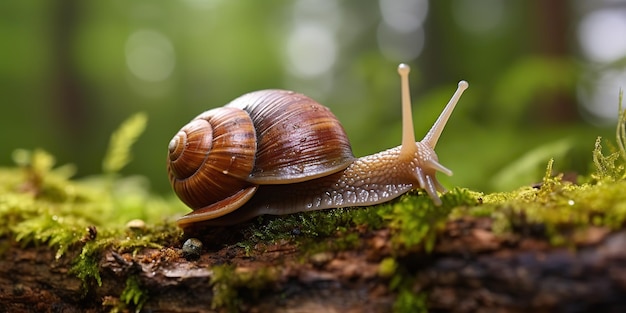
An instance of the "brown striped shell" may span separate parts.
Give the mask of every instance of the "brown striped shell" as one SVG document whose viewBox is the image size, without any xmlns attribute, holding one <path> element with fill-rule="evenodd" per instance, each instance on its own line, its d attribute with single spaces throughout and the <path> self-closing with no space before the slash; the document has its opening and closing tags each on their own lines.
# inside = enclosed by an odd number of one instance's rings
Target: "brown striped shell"
<svg viewBox="0 0 626 313">
<path fill-rule="evenodd" d="M 233 211 L 252 198 L 259 184 L 286 184 L 305 181 L 336 173 L 350 165 L 355 160 L 347 136 L 342 126 L 328 108 L 301 94 L 282 90 L 262 90 L 243 95 L 225 106 L 207 111 L 199 115 L 181 129 L 169 143 L 168 169 L 169 179 L 178 197 L 194 211 L 182 218 L 192 222 L 212 219 Z"/>
</svg>

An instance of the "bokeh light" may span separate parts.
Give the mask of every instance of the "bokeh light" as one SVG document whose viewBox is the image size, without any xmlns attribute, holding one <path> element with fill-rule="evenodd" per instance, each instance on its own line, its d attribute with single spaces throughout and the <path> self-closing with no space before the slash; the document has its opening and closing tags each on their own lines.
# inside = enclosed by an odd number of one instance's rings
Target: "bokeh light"
<svg viewBox="0 0 626 313">
<path fill-rule="evenodd" d="M 619 90 L 626 88 L 626 66 L 617 64 L 621 60 L 626 60 L 626 8 L 601 8 L 585 13 L 578 27 L 578 39 L 583 55 L 590 63 L 585 66 L 586 74 L 582 76 L 581 83 L 577 91 L 584 118 L 593 124 L 604 125 L 614 123 L 617 118 L 618 104 L 616 100 Z M 616 1 L 616 3 L 624 5 L 626 1 Z M 611 6 L 610 2 L 606 3 Z"/>
<path fill-rule="evenodd" d="M 428 1 L 424 0 L 380 0 L 379 3 L 382 19 L 377 31 L 377 41 L 382 54 L 389 59 L 398 62 L 407 62 L 416 59 L 422 51 L 424 45 L 425 37 L 423 25 L 428 13 Z"/>
<path fill-rule="evenodd" d="M 126 43 L 125 49 L 126 61 L 128 68 L 133 75 L 142 80 L 149 82 L 158 82 L 168 79 L 172 73 L 176 64 L 176 60 L 173 46 L 167 37 L 155 30 L 147 30 L 143 29 L 134 32 L 130 35 Z"/>
<path fill-rule="evenodd" d="M 506 12 L 505 8 L 507 4 L 506 1 L 494 0 L 455 0 L 451 6 L 454 19 L 462 29 L 471 33 L 480 34 L 485 34 L 500 29 L 499 26 L 504 22 Z"/>
</svg>

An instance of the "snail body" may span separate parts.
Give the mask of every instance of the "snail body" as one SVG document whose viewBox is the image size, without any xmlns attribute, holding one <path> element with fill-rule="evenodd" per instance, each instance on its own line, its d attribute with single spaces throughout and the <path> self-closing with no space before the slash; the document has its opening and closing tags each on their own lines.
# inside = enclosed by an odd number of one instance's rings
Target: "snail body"
<svg viewBox="0 0 626 313">
<path fill-rule="evenodd" d="M 330 110 L 305 96 L 294 92 L 281 90 L 262 90 L 243 95 L 225 106 L 207 111 L 199 115 L 181 129 L 169 143 L 168 172 L 170 181 L 179 198 L 194 210 L 177 221 L 182 228 L 198 223 L 224 225 L 238 223 L 263 214 L 287 214 L 304 211 L 353 206 L 365 206 L 386 202 L 412 189 L 423 188 L 437 205 L 442 204 L 437 192 L 445 192 L 445 188 L 436 180 L 435 173 L 439 171 L 447 175 L 452 175 L 451 171 L 440 164 L 434 149 L 438 139 L 461 94 L 469 85 L 462 80 L 456 92 L 431 129 L 422 141 L 416 142 L 414 138 L 408 82 L 409 67 L 401 63 L 398 70 L 402 78 L 403 126 L 402 145 L 371 155 L 359 158 L 354 157 L 345 130 Z"/>
</svg>

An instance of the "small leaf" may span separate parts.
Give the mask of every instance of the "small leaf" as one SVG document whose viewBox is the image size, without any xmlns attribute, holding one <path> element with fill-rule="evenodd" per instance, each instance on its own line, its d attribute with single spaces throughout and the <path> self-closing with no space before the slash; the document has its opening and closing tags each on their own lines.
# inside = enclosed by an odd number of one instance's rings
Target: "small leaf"
<svg viewBox="0 0 626 313">
<path fill-rule="evenodd" d="M 114 173 L 118 172 L 131 161 L 132 157 L 130 149 L 145 129 L 147 122 L 147 117 L 145 113 L 140 112 L 132 116 L 122 123 L 118 129 L 112 134 L 107 152 L 103 162 L 103 171 L 106 173 Z"/>
</svg>

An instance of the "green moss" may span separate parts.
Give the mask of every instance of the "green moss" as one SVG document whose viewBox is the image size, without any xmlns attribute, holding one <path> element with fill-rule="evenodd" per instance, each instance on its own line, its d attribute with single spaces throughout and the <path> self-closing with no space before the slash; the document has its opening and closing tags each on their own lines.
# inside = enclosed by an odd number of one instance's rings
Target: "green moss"
<svg viewBox="0 0 626 313">
<path fill-rule="evenodd" d="M 607 142 L 608 154 L 603 153 L 602 138 L 597 138 L 592 154 L 594 170 L 588 177 L 578 177 L 578 183 L 563 181 L 562 175 L 552 175 L 553 160 L 549 160 L 542 183 L 536 187 L 527 186 L 511 192 L 494 193 L 481 197 L 483 205 L 466 208 L 456 209 L 451 218 L 466 215 L 490 217 L 494 220 L 492 227 L 497 233 L 512 232 L 545 236 L 553 245 L 569 245 L 568 236 L 592 226 L 597 226 L 612 229 L 623 227 L 626 222 L 626 195 L 623 191 L 626 186 L 626 111 L 622 106 L 622 94 L 620 92 L 618 118 L 615 143 Z"/>
<path fill-rule="evenodd" d="M 551 176 L 553 161 L 549 161 L 546 174 L 541 185 L 537 187 L 524 187 L 511 192 L 495 193 L 483 196 L 483 204 L 478 206 L 457 209 L 452 216 L 457 217 L 469 214 L 475 216 L 487 216 L 493 219 L 492 229 L 497 233 L 512 232 L 546 237 L 553 245 L 563 245 L 570 244 L 568 238 L 574 233 L 592 226 L 606 227 L 610 229 L 616 229 L 622 227 L 626 222 L 626 189 L 626 181 L 605 178 L 592 183 L 575 184 L 570 182 L 562 181 L 562 175 Z"/>
<path fill-rule="evenodd" d="M 415 275 L 411 274 L 407 268 L 407 267 L 399 263 L 393 258 L 389 257 L 382 260 L 379 266 L 379 274 L 381 277 L 389 279 L 389 289 L 397 294 L 393 306 L 393 312 L 428 312 L 427 299 L 427 294 L 422 292 L 415 292 Z"/>
<path fill-rule="evenodd" d="M 626 109 L 622 107 L 623 93 L 624 92 L 620 91 L 618 109 L 618 120 L 616 130 L 616 139 L 614 145 L 609 143 L 610 154 L 605 156 L 602 151 L 602 142 L 601 137 L 598 137 L 595 144 L 595 148 L 593 152 L 593 161 L 596 171 L 590 177 L 597 182 L 622 180 L 626 179 Z"/>
<path fill-rule="evenodd" d="M 259 297 L 258 292 L 274 282 L 275 282 L 277 275 L 276 269 L 271 267 L 250 269 L 246 268 L 237 268 L 231 265 L 222 265 L 212 267 L 213 274 L 211 282 L 213 286 L 213 292 L 212 309 L 225 309 L 231 312 L 239 311 L 239 306 L 242 302 L 242 298 L 245 293 L 246 299 Z"/>
<path fill-rule="evenodd" d="M 258 218 L 248 227 L 242 230 L 245 239 L 237 244 L 248 251 L 260 243 L 274 243 L 283 240 L 289 240 L 303 247 L 306 255 L 310 255 L 322 251 L 339 251 L 355 247 L 362 242 L 358 233 L 354 232 L 354 228 L 361 225 L 371 229 L 377 229 L 386 225 L 379 211 L 380 205 L 369 208 L 342 208 L 319 211 L 305 212 L 281 216 L 262 216 Z M 320 240 L 320 238 L 332 238 L 332 240 Z"/>
<path fill-rule="evenodd" d="M 390 228 L 395 231 L 392 240 L 400 247 L 411 249 L 418 246 L 423 246 L 427 252 L 433 249 L 437 231 L 443 227 L 453 209 L 462 206 L 472 206 L 477 204 L 478 194 L 474 193 L 462 188 L 455 188 L 442 196 L 442 206 L 435 206 L 430 198 L 426 195 L 422 193 L 415 197 L 415 193 L 411 193 L 404 195 L 397 201 L 392 202 L 388 204 L 383 204 L 380 212 L 387 221 Z"/>
<path fill-rule="evenodd" d="M 81 234 L 84 230 L 77 227 L 78 222 L 74 221 L 67 223 L 62 218 L 56 215 L 51 215 L 45 213 L 17 223 L 12 229 L 15 235 L 15 239 L 25 245 L 32 243 L 37 244 L 46 242 L 49 246 L 57 248 L 56 257 L 58 259 L 66 252 L 69 247 L 76 243 L 76 238 L 80 238 Z"/>
<path fill-rule="evenodd" d="M 69 247 L 80 243 L 88 233 L 90 226 L 102 231 L 97 236 L 97 240 L 108 240 L 117 236 L 122 247 L 150 246 L 156 241 L 162 241 L 181 234 L 179 230 L 162 218 L 162 214 L 175 215 L 173 207 L 180 211 L 181 206 L 173 201 L 163 199 L 150 195 L 146 192 L 133 192 L 144 188 L 138 185 L 133 187 L 131 182 L 119 182 L 127 188 L 123 191 L 112 190 L 106 193 L 94 179 L 87 182 L 74 182 L 59 176 L 53 171 L 40 175 L 46 178 L 36 181 L 29 180 L 30 174 L 26 175 L 26 180 L 21 182 L 1 179 L 15 175 L 14 170 L 0 170 L 0 181 L 5 182 L 4 189 L 13 191 L 0 194 L 0 234 L 12 234 L 21 244 L 46 244 L 57 249 L 57 258 L 62 256 Z M 124 223 L 137 218 L 145 221 L 151 227 L 147 227 L 150 231 L 129 237 Z M 50 196 L 50 189 L 55 189 L 54 196 Z M 30 186 L 23 192 L 24 185 Z M 6 184 L 7 180 L 11 185 Z"/>
<path fill-rule="evenodd" d="M 135 308 L 135 312 L 140 312 L 143 306 L 149 297 L 147 293 L 142 289 L 138 279 L 134 276 L 129 276 L 126 281 L 126 285 L 120 296 L 121 301 L 128 306 L 131 306 Z"/>
<path fill-rule="evenodd" d="M 592 174 L 591 178 L 597 182 L 604 181 L 612 181 L 624 179 L 626 174 L 624 167 L 623 161 L 620 163 L 622 156 L 620 151 L 616 151 L 614 146 L 610 146 L 611 152 L 609 155 L 605 156 L 602 152 L 602 138 L 598 137 L 595 144 L 595 148 L 593 152 L 593 162 L 596 168 L 595 174 Z"/>
<path fill-rule="evenodd" d="M 95 281 L 98 287 L 102 285 L 99 269 L 99 261 L 100 249 L 103 247 L 97 247 L 102 244 L 99 242 L 90 242 L 85 245 L 82 250 L 80 255 L 75 259 L 72 267 L 69 272 L 77 277 L 82 281 L 84 286 L 88 287 L 92 281 Z"/>
<path fill-rule="evenodd" d="M 611 229 L 618 229 L 626 224 L 626 185 L 626 111 L 622 107 L 622 94 L 620 93 L 619 109 L 615 143 L 607 143 L 609 154 L 604 154 L 601 137 L 596 140 L 592 155 L 594 170 L 588 177 L 579 177 L 578 184 L 562 180 L 562 175 L 552 175 L 553 160 L 549 161 L 541 184 L 534 187 L 523 187 L 515 191 L 489 194 L 482 197 L 483 205 L 468 208 L 458 209 L 452 216 L 461 216 L 465 214 L 476 216 L 487 216 L 493 219 L 493 230 L 499 233 L 512 232 L 544 236 L 554 245 L 567 245 L 573 243 L 569 239 L 572 235 L 591 226 L 605 227 Z"/>
<path fill-rule="evenodd" d="M 380 262 L 378 272 L 381 277 L 392 277 L 396 272 L 398 268 L 398 264 L 396 260 L 395 259 L 391 257 L 387 257 Z"/>
<path fill-rule="evenodd" d="M 436 232 L 444 225 L 451 210 L 456 207 L 476 205 L 481 194 L 461 188 L 456 188 L 442 196 L 443 206 L 435 206 L 432 201 L 425 193 L 416 191 L 406 194 L 391 202 L 369 207 L 345 208 L 306 212 L 276 217 L 258 217 L 253 224 L 243 230 L 245 239 L 237 244 L 249 251 L 260 243 L 270 243 L 282 240 L 290 240 L 303 247 L 305 256 L 325 251 L 339 251 L 358 247 L 362 242 L 361 233 L 367 230 L 374 230 L 389 226 L 393 231 L 393 241 L 398 247 L 413 248 L 423 244 L 427 250 L 432 249 Z M 319 240 L 322 238 L 329 238 L 329 240 Z"/>
<path fill-rule="evenodd" d="M 403 289 L 399 290 L 398 294 L 393 306 L 393 312 L 404 313 L 414 312 L 417 313 L 428 312 L 427 294 L 423 293 L 417 293 L 417 294 L 407 287 Z"/>
<path fill-rule="evenodd" d="M 56 250 L 56 259 L 61 258 L 71 249 L 77 252 L 70 273 L 81 279 L 86 287 L 101 285 L 99 262 L 104 249 L 112 247 L 119 252 L 134 252 L 147 247 L 156 248 L 175 242 L 183 233 L 171 222 L 171 217 L 186 209 L 174 198 L 164 199 L 150 194 L 146 180 L 138 177 L 118 177 L 114 174 L 130 160 L 130 148 L 145 126 L 145 116 L 138 115 L 123 124 L 113 137 L 104 164 L 106 174 L 80 180 L 70 179 L 75 171 L 72 165 L 56 166 L 54 157 L 42 150 L 16 150 L 12 156 L 18 168 L 0 168 L 0 235 L 12 238 L 24 245 L 46 245 Z M 125 224 L 132 219 L 141 219 L 146 225 L 141 229 L 131 229 Z"/>
</svg>

